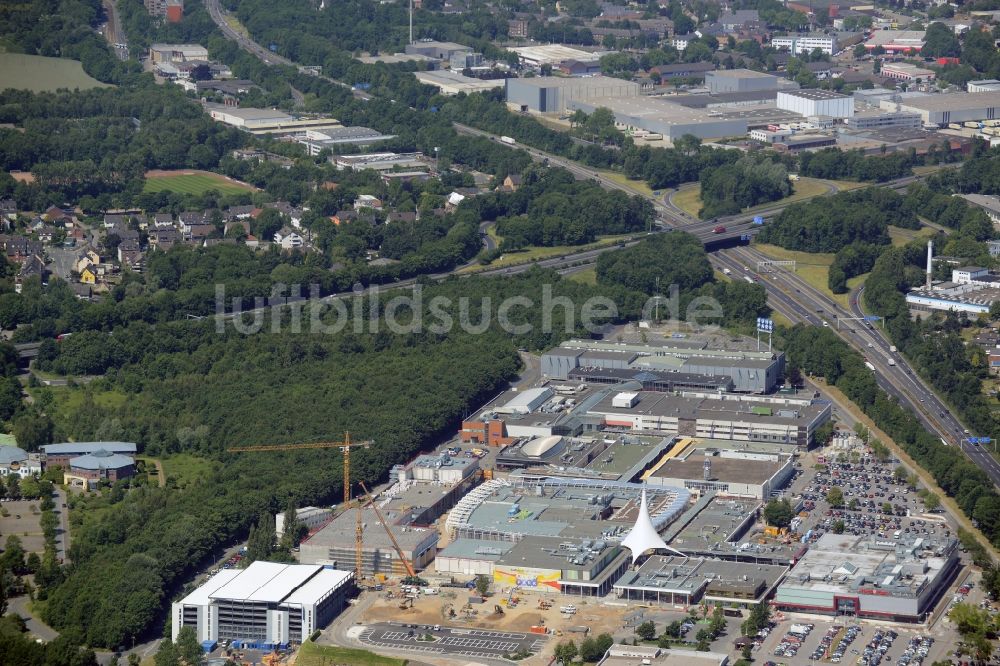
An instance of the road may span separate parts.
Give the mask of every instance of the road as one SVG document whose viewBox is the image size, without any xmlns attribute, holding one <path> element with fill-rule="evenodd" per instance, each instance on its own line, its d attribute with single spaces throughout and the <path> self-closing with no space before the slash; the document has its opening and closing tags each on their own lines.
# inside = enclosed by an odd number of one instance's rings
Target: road
<svg viewBox="0 0 1000 666">
<path fill-rule="evenodd" d="M 129 56 L 126 34 L 119 28 L 121 24 L 117 12 L 115 0 L 103 0 L 102 4 L 104 9 L 107 20 L 104 32 L 105 37 L 118 57 L 122 60 L 127 60 Z"/>
<path fill-rule="evenodd" d="M 58 632 L 34 617 L 29 610 L 28 605 L 30 601 L 29 597 L 25 595 L 11 598 L 8 605 L 8 612 L 20 616 L 25 620 L 27 629 L 30 634 L 46 642 L 51 641 L 59 636 Z"/>
<path fill-rule="evenodd" d="M 69 564 L 68 551 L 70 544 L 70 531 L 68 521 L 68 509 L 67 504 L 66 491 L 56 487 L 55 494 L 55 511 L 59 517 L 60 522 L 59 529 L 56 535 L 56 544 L 58 551 L 58 556 L 64 564 Z"/>
</svg>

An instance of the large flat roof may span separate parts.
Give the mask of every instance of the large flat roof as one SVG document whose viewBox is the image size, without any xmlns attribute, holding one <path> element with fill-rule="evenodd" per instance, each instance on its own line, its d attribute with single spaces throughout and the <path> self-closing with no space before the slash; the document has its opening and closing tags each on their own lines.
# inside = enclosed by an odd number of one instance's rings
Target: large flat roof
<svg viewBox="0 0 1000 666">
<path fill-rule="evenodd" d="M 317 603 L 332 590 L 340 587 L 353 577 L 353 573 L 336 569 L 324 568 L 282 601 L 282 603 L 300 605 L 312 605 Z"/>
<path fill-rule="evenodd" d="M 953 111 L 967 109 L 987 108 L 1000 106 L 1000 91 L 991 91 L 989 92 L 941 94 L 929 95 L 904 100 L 901 104 L 903 108 L 910 108 L 929 111 Z"/>
<path fill-rule="evenodd" d="M 835 99 L 851 99 L 851 96 L 845 95 L 831 90 L 815 89 L 800 89 L 798 90 L 789 90 L 779 91 L 779 94 L 788 95 L 812 101 L 817 101 Z"/>
<path fill-rule="evenodd" d="M 213 599 L 227 599 L 267 603 L 279 603 L 294 590 L 315 575 L 322 567 L 318 565 L 293 565 L 260 561 L 255 561 L 233 578 L 209 596 Z"/>
<path fill-rule="evenodd" d="M 681 459 L 674 458 L 667 461 L 656 470 L 652 476 L 660 478 L 703 479 L 704 462 L 708 461 L 711 466 L 711 479 L 723 482 L 736 482 L 761 485 L 779 471 L 786 461 L 779 458 L 775 460 L 757 460 L 704 455 L 699 452 Z"/>
<path fill-rule="evenodd" d="M 103 450 L 113 453 L 135 453 L 137 450 L 137 444 L 128 442 L 74 442 L 72 443 L 62 443 L 43 445 L 41 447 L 42 451 L 48 455 L 63 455 L 76 453 L 87 454 Z"/>
<path fill-rule="evenodd" d="M 509 48 L 521 57 L 530 60 L 552 62 L 558 62 L 566 60 L 575 60 L 584 62 L 598 60 L 601 54 L 582 50 L 557 44 L 543 45 Z"/>
<path fill-rule="evenodd" d="M 354 510 L 343 512 L 327 525 L 306 540 L 310 546 L 328 547 L 343 547 L 354 544 L 356 523 L 356 514 Z M 394 524 L 399 518 L 399 513 L 391 509 L 382 511 L 390 529 L 403 551 L 412 550 L 421 545 L 431 534 L 436 535 L 436 530 L 408 526 L 404 527 Z M 364 549 L 392 549 L 393 545 L 372 508 L 365 508 L 362 513 L 362 521 L 364 529 Z"/>
<path fill-rule="evenodd" d="M 223 569 L 182 599 L 180 603 L 187 605 L 198 605 L 202 606 L 210 603 L 212 595 L 218 590 L 226 585 L 243 572 L 241 569 Z"/>
<path fill-rule="evenodd" d="M 709 73 L 711 76 L 723 78 L 754 79 L 770 79 L 779 78 L 773 75 L 744 68 L 739 68 L 728 70 L 715 70 Z"/>
</svg>

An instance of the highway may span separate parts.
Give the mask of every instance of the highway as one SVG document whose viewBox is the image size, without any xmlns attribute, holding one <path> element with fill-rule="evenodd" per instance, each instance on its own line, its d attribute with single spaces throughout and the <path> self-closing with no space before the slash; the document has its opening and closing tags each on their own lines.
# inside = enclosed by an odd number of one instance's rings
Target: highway
<svg viewBox="0 0 1000 666">
<path fill-rule="evenodd" d="M 120 28 L 120 21 L 117 13 L 117 9 L 115 0 L 103 0 L 102 4 L 104 8 L 107 20 L 103 34 L 120 60 L 128 60 L 129 54 L 126 35 Z"/>
<path fill-rule="evenodd" d="M 966 436 L 964 427 L 949 409 L 912 369 L 903 356 L 890 350 L 891 343 L 877 326 L 865 321 L 849 321 L 853 318 L 865 316 L 860 307 L 861 290 L 850 295 L 850 310 L 846 310 L 832 299 L 816 290 L 795 273 L 780 269 L 760 275 L 758 282 L 767 290 L 769 305 L 792 321 L 828 327 L 849 344 L 860 352 L 874 368 L 878 385 L 916 415 L 924 427 L 953 446 Z M 717 267 L 728 268 L 736 279 L 744 275 L 756 276 L 756 262 L 770 258 L 752 248 L 736 248 L 713 253 L 712 258 Z M 1000 465 L 990 452 L 977 446 L 964 445 L 961 449 L 1000 487 Z"/>
</svg>

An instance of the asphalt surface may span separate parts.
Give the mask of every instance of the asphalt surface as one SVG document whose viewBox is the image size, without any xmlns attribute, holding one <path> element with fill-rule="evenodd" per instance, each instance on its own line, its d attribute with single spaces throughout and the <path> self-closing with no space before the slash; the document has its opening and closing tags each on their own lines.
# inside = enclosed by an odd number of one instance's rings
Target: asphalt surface
<svg viewBox="0 0 1000 666">
<path fill-rule="evenodd" d="M 359 637 L 359 641 L 372 646 L 390 649 L 448 655 L 460 655 L 476 658 L 499 658 L 506 654 L 513 654 L 523 649 L 537 653 L 543 649 L 548 636 L 538 634 L 505 632 L 471 628 L 433 627 L 441 625 L 421 625 L 398 623 L 381 623 L 366 627 Z M 428 635 L 433 636 L 433 640 L 424 640 Z"/>
</svg>

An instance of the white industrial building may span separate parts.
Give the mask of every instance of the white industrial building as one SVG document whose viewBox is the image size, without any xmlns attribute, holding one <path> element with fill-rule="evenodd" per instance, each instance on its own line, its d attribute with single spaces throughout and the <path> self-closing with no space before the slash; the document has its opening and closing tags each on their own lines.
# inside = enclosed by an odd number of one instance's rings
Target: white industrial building
<svg viewBox="0 0 1000 666">
<path fill-rule="evenodd" d="M 504 87 L 504 79 L 481 79 L 467 76 L 455 71 L 441 70 L 439 71 L 420 71 L 414 72 L 414 76 L 422 83 L 436 87 L 441 94 L 448 96 L 456 95 L 463 92 L 468 94 L 496 89 Z"/>
<path fill-rule="evenodd" d="M 1000 119 L 1000 91 L 986 92 L 925 95 L 920 97 L 903 99 L 899 105 L 900 110 L 920 114 L 924 123 L 942 126 L 962 122 Z M 880 106 L 888 110 L 895 110 L 895 101 L 881 101 Z"/>
<path fill-rule="evenodd" d="M 555 65 L 568 60 L 574 60 L 580 62 L 590 62 L 599 60 L 603 53 L 590 52 L 558 44 L 548 44 L 531 46 L 510 48 L 509 50 L 517 54 L 522 64 L 533 67 L 540 67 L 544 65 Z"/>
<path fill-rule="evenodd" d="M 332 519 L 333 515 L 331 508 L 322 507 L 309 506 L 296 509 L 296 519 L 299 523 L 304 525 L 311 531 L 321 526 Z M 285 513 L 276 513 L 275 520 L 276 536 L 281 536 L 284 531 Z"/>
<path fill-rule="evenodd" d="M 819 34 L 815 35 L 800 35 L 773 37 L 770 45 L 777 50 L 786 50 L 794 54 L 810 54 L 817 49 L 828 55 L 832 55 L 838 51 L 838 41 L 835 35 Z"/>
<path fill-rule="evenodd" d="M 562 113 L 568 111 L 571 102 L 608 98 L 637 98 L 640 94 L 640 87 L 638 83 L 605 76 L 567 78 L 557 77 L 509 78 L 505 80 L 506 102 L 521 111 L 544 113 Z"/>
<path fill-rule="evenodd" d="M 992 79 L 987 79 L 983 80 L 975 80 L 967 82 L 967 92 L 971 93 L 984 92 L 995 92 L 1000 91 L 1000 80 Z"/>
<path fill-rule="evenodd" d="M 249 129 L 254 127 L 288 123 L 294 120 L 292 116 L 282 111 L 274 109 L 240 108 L 226 106 L 210 109 L 210 115 L 212 119 L 235 127 Z"/>
<path fill-rule="evenodd" d="M 851 118 L 854 114 L 854 101 L 852 97 L 831 91 L 816 89 L 808 89 L 804 90 L 779 91 L 777 95 L 777 108 L 798 113 L 804 117 L 825 116 L 841 119 Z"/>
<path fill-rule="evenodd" d="M 932 70 L 920 67 L 907 63 L 887 63 L 882 65 L 880 73 L 882 76 L 902 81 L 916 81 L 927 82 L 935 80 L 937 74 Z"/>
<path fill-rule="evenodd" d="M 172 640 L 176 640 L 181 629 L 187 626 L 195 628 L 198 642 L 238 641 L 246 644 L 267 647 L 301 642 L 317 629 L 322 628 L 344 608 L 348 592 L 353 588 L 354 573 L 313 565 L 296 565 L 256 561 L 245 569 L 227 569 L 220 572 L 178 602 L 173 603 L 171 608 Z"/>
</svg>

